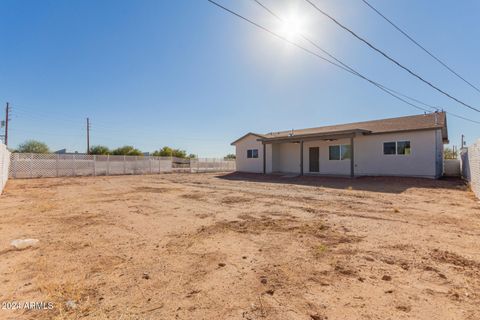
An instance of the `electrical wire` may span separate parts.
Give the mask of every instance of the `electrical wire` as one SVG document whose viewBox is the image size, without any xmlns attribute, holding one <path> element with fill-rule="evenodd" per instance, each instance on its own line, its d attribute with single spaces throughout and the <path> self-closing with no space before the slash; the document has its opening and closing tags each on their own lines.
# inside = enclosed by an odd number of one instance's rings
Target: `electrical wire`
<svg viewBox="0 0 480 320">
<path fill-rule="evenodd" d="M 319 54 L 292 41 L 257 23 L 235 12 L 212 0 L 207 0 L 218 7 L 243 20 L 268 33 L 312 55 L 316 57 L 340 68 L 347 72 L 355 74 L 371 83 L 375 85 L 383 91 L 401 101 L 417 109 L 424 111 L 430 112 L 430 110 L 425 109 L 407 101 L 396 94 L 389 91 L 381 85 L 363 76 L 358 73 L 353 72 L 347 68 L 322 56 Z"/>
<path fill-rule="evenodd" d="M 480 112 L 480 109 L 470 105 L 471 104 L 466 103 L 441 89 L 413 71 L 409 68 L 403 65 L 383 51 L 379 49 L 368 41 L 360 36 L 350 29 L 341 23 L 336 19 L 332 16 L 321 9 L 310 0 L 304 0 L 320 13 L 331 20 L 340 27 L 345 30 L 364 43 L 369 47 L 383 56 L 389 60 L 402 69 L 439 92 L 460 104 L 468 108 L 477 112 Z"/>
<path fill-rule="evenodd" d="M 401 33 L 412 42 L 421 49 L 434 59 L 444 67 L 460 79 L 462 80 L 475 90 L 480 93 L 480 89 L 467 80 L 463 77 L 457 72 L 450 67 L 443 61 L 428 50 L 422 45 L 394 23 L 393 21 L 388 18 L 366 0 L 360 0 L 364 3 L 375 12 Z"/>
<path fill-rule="evenodd" d="M 420 107 L 409 102 L 390 91 L 383 86 L 379 84 L 374 81 L 369 79 L 354 71 L 354 69 L 350 70 L 346 67 L 331 61 L 308 49 L 296 43 L 291 41 L 284 37 L 253 21 L 235 12 L 212 0 L 206 0 L 208 1 L 225 11 L 249 23 L 282 40 L 287 42 L 304 51 L 315 56 L 348 72 L 353 73 L 358 76 L 362 78 L 375 85 L 385 92 L 399 100 L 413 107 L 426 112 L 431 112 L 430 110 Z M 450 114 L 459 118 L 479 124 L 479 122 L 449 113 Z M 439 109 L 425 104 L 431 108 Z M 409 97 L 409 99 L 414 99 L 414 98 Z M 420 101 L 415 99 L 416 101 L 420 102 Z"/>
<path fill-rule="evenodd" d="M 316 43 L 302 33 L 299 34 L 302 38 L 340 64 L 348 70 L 343 69 L 373 84 L 381 89 L 385 89 L 403 97 L 416 102 L 429 108 L 433 109 L 433 110 L 438 112 L 439 108 L 428 104 L 422 101 L 404 94 L 400 92 L 393 89 L 387 87 L 379 83 L 369 79 L 362 75 L 357 71 L 342 61 L 326 50 L 321 47 Z M 282 22 L 285 21 L 281 17 L 268 7 L 259 0 L 252 0 L 277 19 Z M 480 121 L 476 121 L 447 111 L 446 112 L 450 115 L 473 123 L 480 124 Z M 429 112 L 431 111 L 429 110 L 415 106 L 418 109 Z"/>
</svg>

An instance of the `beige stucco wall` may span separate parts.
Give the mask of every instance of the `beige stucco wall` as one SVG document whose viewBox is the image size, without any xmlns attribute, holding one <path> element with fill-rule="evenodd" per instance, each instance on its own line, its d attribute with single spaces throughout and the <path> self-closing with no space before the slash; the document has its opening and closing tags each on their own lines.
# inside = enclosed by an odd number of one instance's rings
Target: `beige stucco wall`
<svg viewBox="0 0 480 320">
<path fill-rule="evenodd" d="M 436 155 L 440 152 L 441 136 L 436 139 L 437 131 L 429 130 L 431 131 L 415 131 L 399 133 L 360 136 L 355 138 L 355 175 L 378 175 L 401 176 L 436 177 Z M 411 155 L 383 155 L 383 143 L 390 141 L 410 141 L 411 147 Z"/>
<path fill-rule="evenodd" d="M 355 176 L 407 176 L 435 178 L 442 174 L 443 144 L 440 130 L 414 131 L 398 133 L 359 136 L 354 139 L 355 171 Z M 267 145 L 267 156 L 266 161 L 267 173 L 275 172 L 300 173 L 300 143 L 282 143 L 278 144 Z M 320 171 L 316 174 L 327 175 L 350 175 L 350 160 L 329 160 L 329 145 L 350 144 L 350 139 L 341 139 L 333 141 L 305 141 L 304 146 L 304 173 L 309 175 L 309 148 L 318 146 L 320 151 Z M 237 160 L 237 171 L 263 173 L 263 148 L 261 142 L 256 141 L 257 136 L 248 136 L 236 144 Z M 383 143 L 390 141 L 410 141 L 412 150 L 410 155 L 383 155 Z M 247 159 L 247 149 L 259 149 L 259 159 Z"/>
<path fill-rule="evenodd" d="M 253 135 L 249 135 L 243 139 L 239 141 L 235 144 L 236 148 L 236 170 L 240 172 L 244 172 L 263 173 L 263 146 L 261 142 L 257 141 L 258 137 Z M 258 158 L 247 158 L 247 149 L 258 149 Z M 269 153 L 271 154 L 271 152 L 266 152 Z"/>
<path fill-rule="evenodd" d="M 273 154 L 273 163 L 272 167 L 274 172 L 295 173 L 300 173 L 300 143 L 282 143 L 280 144 L 272 144 Z"/>
<path fill-rule="evenodd" d="M 334 175 L 350 175 L 350 160 L 329 160 L 329 146 L 333 145 L 350 144 L 350 139 L 340 139 L 333 141 L 308 141 L 304 143 L 304 173 L 309 174 Z M 319 147 L 320 158 L 319 169 L 320 171 L 317 173 L 311 173 L 309 170 L 309 147 Z"/>
</svg>

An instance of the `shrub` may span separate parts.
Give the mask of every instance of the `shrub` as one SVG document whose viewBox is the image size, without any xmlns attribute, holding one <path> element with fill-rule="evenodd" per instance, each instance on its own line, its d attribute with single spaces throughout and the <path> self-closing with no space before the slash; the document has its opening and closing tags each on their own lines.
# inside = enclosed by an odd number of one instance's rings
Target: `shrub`
<svg viewBox="0 0 480 320">
<path fill-rule="evenodd" d="M 33 140 L 28 140 L 21 144 L 20 144 L 16 152 L 25 153 L 50 153 L 50 151 L 48 147 L 45 143 L 39 141 Z"/>
<path fill-rule="evenodd" d="M 95 145 L 97 146 L 91 146 L 89 154 L 96 155 L 109 155 L 111 152 L 108 147 L 99 145 Z"/>
<path fill-rule="evenodd" d="M 185 150 L 175 149 L 172 148 L 167 146 L 164 146 L 163 148 L 157 151 L 153 152 L 153 156 L 172 157 L 183 158 L 187 158 L 187 154 Z"/>
<path fill-rule="evenodd" d="M 132 146 L 124 146 L 116 149 L 112 150 L 112 154 L 115 155 L 123 155 L 136 156 L 143 155 L 143 154 L 140 150 L 136 149 Z"/>
</svg>

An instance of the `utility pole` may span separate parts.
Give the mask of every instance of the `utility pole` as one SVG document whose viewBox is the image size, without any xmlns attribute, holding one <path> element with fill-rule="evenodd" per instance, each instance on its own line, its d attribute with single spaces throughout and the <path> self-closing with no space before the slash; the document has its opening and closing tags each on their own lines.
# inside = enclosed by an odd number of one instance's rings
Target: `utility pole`
<svg viewBox="0 0 480 320">
<path fill-rule="evenodd" d="M 9 111 L 10 109 L 8 101 L 6 104 L 5 114 L 5 130 L 4 141 L 6 146 L 8 146 L 8 131 L 9 117 Z"/>
<path fill-rule="evenodd" d="M 86 127 L 87 131 L 87 155 L 90 154 L 90 122 L 88 116 L 86 120 L 87 122 L 87 129 Z"/>
<path fill-rule="evenodd" d="M 461 148 L 462 150 L 465 146 L 465 142 L 464 139 L 465 137 L 463 133 L 461 136 Z"/>
</svg>

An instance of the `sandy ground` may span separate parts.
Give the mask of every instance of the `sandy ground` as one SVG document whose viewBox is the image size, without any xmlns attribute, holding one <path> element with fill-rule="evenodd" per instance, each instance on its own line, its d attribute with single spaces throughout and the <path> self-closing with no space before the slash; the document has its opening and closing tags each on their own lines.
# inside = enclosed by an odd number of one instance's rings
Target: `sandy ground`
<svg viewBox="0 0 480 320">
<path fill-rule="evenodd" d="M 165 175 L 10 180 L 0 200 L 0 283 L 1 319 L 303 319 L 307 320 L 360 319 L 480 319 L 480 204 L 460 181 L 435 181 L 419 179 L 381 178 L 361 178 L 357 179 L 264 177 L 260 175 L 218 174 L 171 174 Z M 5 302 L 54 302 L 52 310 L 7 310 Z M 18 238 L 35 238 L 40 240 L 38 247 L 11 251 L 9 241 Z"/>
</svg>

